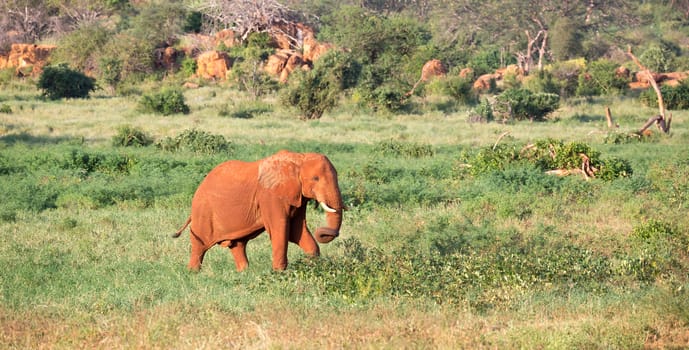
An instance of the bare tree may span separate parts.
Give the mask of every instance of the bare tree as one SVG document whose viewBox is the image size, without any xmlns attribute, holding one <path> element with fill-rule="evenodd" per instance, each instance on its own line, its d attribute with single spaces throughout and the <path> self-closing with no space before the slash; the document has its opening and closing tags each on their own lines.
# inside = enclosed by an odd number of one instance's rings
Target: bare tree
<svg viewBox="0 0 689 350">
<path fill-rule="evenodd" d="M 245 41 L 251 33 L 282 31 L 282 34 L 288 35 L 296 44 L 300 39 L 292 36 L 279 28 L 282 25 L 290 23 L 296 18 L 296 14 L 284 5 L 275 0 L 210 0 L 193 6 L 194 9 L 202 13 L 216 24 L 224 29 L 231 29 L 238 33 L 241 41 Z"/>
<path fill-rule="evenodd" d="M 1 2 L 0 9 L 0 13 L 4 14 L 0 20 L 1 30 L 5 35 L 12 33 L 16 40 L 28 42 L 35 42 L 51 32 L 52 30 L 55 17 L 51 13 L 51 8 L 39 1 L 6 0 Z"/>
</svg>

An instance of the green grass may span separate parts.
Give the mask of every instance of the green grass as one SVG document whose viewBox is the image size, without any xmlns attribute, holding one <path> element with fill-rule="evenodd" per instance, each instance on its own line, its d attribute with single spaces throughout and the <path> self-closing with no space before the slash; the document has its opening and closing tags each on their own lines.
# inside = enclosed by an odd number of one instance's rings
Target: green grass
<svg viewBox="0 0 689 350">
<path fill-rule="evenodd" d="M 468 124 L 468 109 L 447 113 L 430 108 L 410 115 L 371 115 L 345 103 L 319 121 L 304 122 L 270 98 L 258 101 L 218 84 L 184 92 L 191 113 L 166 117 L 136 112 L 137 97 L 112 97 L 98 94 L 89 100 L 43 101 L 37 91 L 18 86 L 0 91 L 0 101 L 11 108 L 12 114 L 0 113 L 0 303 L 0 348 L 213 348 L 240 347 L 275 348 L 603 348 L 684 347 L 689 339 L 689 217 L 689 158 L 687 112 L 673 111 L 673 134 L 657 136 L 646 142 L 606 143 L 605 106 L 610 106 L 622 133 L 636 130 L 655 110 L 642 107 L 635 99 L 575 100 L 563 105 L 550 122 Z M 278 273 L 271 271 L 269 236 L 261 235 L 247 246 L 251 266 L 244 273 L 235 273 L 231 253 L 218 247 L 209 250 L 201 273 L 186 271 L 190 243 L 186 234 L 176 240 L 169 237 L 186 219 L 194 189 L 212 167 L 228 158 L 255 160 L 282 149 L 325 153 L 337 167 L 344 200 L 349 209 L 345 214 L 341 237 L 322 247 L 322 258 L 307 259 L 296 246 L 290 246 L 288 271 Z M 553 177 L 532 164 L 517 162 L 500 170 L 469 172 L 463 156 L 497 144 L 518 147 L 547 138 L 586 143 L 605 157 L 627 159 L 634 173 L 626 178 L 584 180 L 581 176 Z M 156 142 L 197 130 L 207 138 L 193 138 L 202 148 L 221 134 L 230 146 L 203 153 L 190 148 L 114 147 L 111 142 L 124 125 L 146 133 Z M 312 228 L 324 223 L 323 213 L 310 208 L 307 215 Z"/>
</svg>

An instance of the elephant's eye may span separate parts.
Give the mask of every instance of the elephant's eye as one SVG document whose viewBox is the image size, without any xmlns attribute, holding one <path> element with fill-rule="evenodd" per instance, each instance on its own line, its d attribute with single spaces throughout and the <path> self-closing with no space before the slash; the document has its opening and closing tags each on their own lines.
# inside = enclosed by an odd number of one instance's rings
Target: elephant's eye
<svg viewBox="0 0 689 350">
<path fill-rule="evenodd" d="M 313 179 L 311 180 L 315 181 L 319 181 L 319 177 L 317 176 L 315 176 L 311 178 Z"/>
</svg>

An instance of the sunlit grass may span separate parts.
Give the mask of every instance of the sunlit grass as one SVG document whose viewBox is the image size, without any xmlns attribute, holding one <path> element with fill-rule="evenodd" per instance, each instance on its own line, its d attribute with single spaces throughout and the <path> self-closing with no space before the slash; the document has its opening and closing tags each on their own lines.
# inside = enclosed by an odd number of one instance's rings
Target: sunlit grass
<svg viewBox="0 0 689 350">
<path fill-rule="evenodd" d="M 0 214 L 0 348 L 309 348 L 640 348 L 646 346 L 685 346 L 689 324 L 686 268 L 688 263 L 687 126 L 688 112 L 673 111 L 673 134 L 642 143 L 606 144 L 605 106 L 610 106 L 620 131 L 633 131 L 658 111 L 640 106 L 633 98 L 570 100 L 549 121 L 540 123 L 468 123 L 469 106 L 447 113 L 437 110 L 399 115 L 374 114 L 346 103 L 317 121 L 301 121 L 272 95 L 258 101 L 220 83 L 184 91 L 190 114 L 164 117 L 137 112 L 138 94 L 115 98 L 100 91 L 88 100 L 43 101 L 30 89 L 11 88 L 0 91 L 0 102 L 10 105 L 13 113 L 0 115 L 0 187 L 4 193 Z M 308 260 L 295 245 L 289 249 L 290 268 L 284 273 L 272 272 L 269 235 L 262 235 L 248 244 L 249 270 L 237 274 L 229 250 L 212 247 L 199 274 L 186 271 L 189 248 L 188 232 L 177 239 L 169 238 L 187 219 L 193 190 L 210 168 L 228 157 L 255 160 L 282 148 L 326 153 L 337 168 L 347 210 L 339 240 L 321 247 L 322 259 Z M 525 144 L 545 138 L 585 142 L 605 155 L 629 159 L 635 174 L 610 181 L 549 177 L 532 167 L 514 167 L 505 172 L 471 175 L 461 170 L 460 153 L 497 144 Z M 226 137 L 232 150 L 221 154 L 164 151 L 155 147 L 113 148 L 110 141 L 122 124 L 139 128 L 158 140 L 195 129 Z M 307 217 L 312 228 L 324 224 L 323 212 L 309 208 Z"/>
</svg>

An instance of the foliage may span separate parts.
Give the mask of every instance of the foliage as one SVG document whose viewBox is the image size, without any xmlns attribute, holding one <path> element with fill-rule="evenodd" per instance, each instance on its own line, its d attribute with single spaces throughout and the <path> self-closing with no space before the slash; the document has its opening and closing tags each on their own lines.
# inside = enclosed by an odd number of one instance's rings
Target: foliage
<svg viewBox="0 0 689 350">
<path fill-rule="evenodd" d="M 616 74 L 617 64 L 609 60 L 601 59 L 590 63 L 584 73 L 579 75 L 578 85 L 575 93 L 579 96 L 614 95 L 620 94 L 626 87 L 629 81 L 625 78 Z"/>
<path fill-rule="evenodd" d="M 629 161 L 619 158 L 613 157 L 606 159 L 602 158 L 600 152 L 581 142 L 565 142 L 550 138 L 545 138 L 524 146 L 518 149 L 515 145 L 499 144 L 494 147 L 484 147 L 477 151 L 463 152 L 460 158 L 462 166 L 459 170 L 465 170 L 474 175 L 482 174 L 505 170 L 512 166 L 523 164 L 530 164 L 543 171 L 558 169 L 581 169 L 583 160 L 582 155 L 588 157 L 590 166 L 595 169 L 595 176 L 605 181 L 609 181 L 616 178 L 629 177 L 634 173 Z"/>
<path fill-rule="evenodd" d="M 669 72 L 673 70 L 673 64 L 674 54 L 667 48 L 660 45 L 652 45 L 643 51 L 639 57 L 639 61 L 648 69 L 653 72 Z"/>
<path fill-rule="evenodd" d="M 477 95 L 473 89 L 473 81 L 468 78 L 464 78 L 451 73 L 448 76 L 442 79 L 433 79 L 425 89 L 436 91 L 441 94 L 451 97 L 454 102 L 459 104 L 466 105 L 477 103 Z"/>
<path fill-rule="evenodd" d="M 581 57 L 583 52 L 582 40 L 584 33 L 577 21 L 568 16 L 557 18 L 554 25 L 549 32 L 549 38 L 553 55 L 556 61 L 561 61 Z"/>
<path fill-rule="evenodd" d="M 133 127 L 129 125 L 124 125 L 119 127 L 116 135 L 113 136 L 112 141 L 112 145 L 115 147 L 129 147 L 134 146 L 136 147 L 147 146 L 153 143 L 153 138 L 139 128 Z"/>
<path fill-rule="evenodd" d="M 500 118 L 504 120 L 531 120 L 541 121 L 546 119 L 547 115 L 559 108 L 559 96 L 551 93 L 533 93 L 529 90 L 516 88 L 514 89 L 509 89 L 498 95 L 494 104 L 492 112 L 495 118 Z"/>
<path fill-rule="evenodd" d="M 4 104 L 0 105 L 0 113 L 9 114 L 13 113 L 12 112 L 12 108 L 8 105 L 3 103 Z"/>
<path fill-rule="evenodd" d="M 396 141 L 394 140 L 388 140 L 378 143 L 375 147 L 375 152 L 383 156 L 401 156 L 413 158 L 428 157 L 435 155 L 433 149 L 430 145 L 424 145 L 412 143 Z"/>
<path fill-rule="evenodd" d="M 122 70 L 122 61 L 117 58 L 103 56 L 99 60 L 98 64 L 99 72 L 100 79 L 108 86 L 114 91 L 121 80 Z"/>
<path fill-rule="evenodd" d="M 363 8 L 347 5 L 343 5 L 325 19 L 328 24 L 322 27 L 319 37 L 326 41 L 330 41 L 341 47 L 349 48 L 354 60 L 361 64 L 361 76 L 355 93 L 361 98 L 361 102 L 375 110 L 382 109 L 397 112 L 402 106 L 402 99 L 404 92 L 409 91 L 412 85 L 418 79 L 417 72 L 406 68 L 419 63 L 415 61 L 429 37 L 429 32 L 419 21 L 414 18 L 397 14 L 386 17 L 370 12 Z M 423 63 L 418 66 L 419 70 Z"/>
<path fill-rule="evenodd" d="M 664 104 L 666 109 L 679 110 L 684 110 L 689 109 L 689 82 L 685 80 L 680 84 L 676 86 L 662 85 L 660 87 L 660 91 L 662 95 Z M 642 104 L 651 107 L 657 107 L 658 103 L 657 99 L 657 95 L 653 89 L 648 89 L 639 94 L 639 99 Z"/>
<path fill-rule="evenodd" d="M 231 143 L 225 139 L 223 135 L 215 135 L 204 131 L 193 129 L 188 129 L 174 137 L 167 137 L 157 142 L 156 146 L 162 150 L 174 152 L 185 151 L 200 154 L 206 154 L 227 153 L 231 152 Z"/>
<path fill-rule="evenodd" d="M 476 76 L 495 72 L 498 68 L 506 66 L 508 62 L 503 60 L 499 49 L 494 47 L 486 47 L 475 53 L 469 61 L 468 66 L 472 68 Z"/>
<path fill-rule="evenodd" d="M 97 67 L 97 57 L 100 50 L 108 41 L 111 34 L 107 29 L 100 25 L 96 24 L 83 26 L 62 37 L 58 43 L 55 52 L 51 55 L 51 59 L 55 62 L 67 63 L 73 68 L 80 71 L 94 71 Z"/>
<path fill-rule="evenodd" d="M 190 111 L 188 106 L 185 101 L 182 91 L 175 88 L 165 88 L 160 91 L 143 95 L 139 101 L 139 107 L 143 113 L 155 113 L 165 115 L 179 114 L 180 113 L 186 114 Z"/>
<path fill-rule="evenodd" d="M 300 118 L 305 119 L 320 119 L 325 112 L 336 106 L 338 99 L 339 90 L 337 84 L 326 76 L 322 71 L 313 70 L 306 72 L 299 72 L 293 76 L 290 80 L 289 86 L 282 92 L 281 99 L 285 105 L 297 108 L 300 113 Z"/>
<path fill-rule="evenodd" d="M 154 61 L 153 56 L 155 45 L 151 42 L 133 35 L 130 32 L 124 31 L 113 36 L 101 50 L 101 55 L 99 59 L 102 62 L 120 62 L 121 65 L 120 76 L 122 80 L 134 78 L 142 74 L 150 74 L 154 69 Z"/>
<path fill-rule="evenodd" d="M 88 98 L 90 92 L 95 90 L 96 86 L 93 78 L 87 76 L 80 72 L 71 69 L 65 64 L 57 64 L 59 65 L 45 67 L 37 83 L 38 88 L 43 91 L 43 95 L 50 99 L 73 98 Z"/>
<path fill-rule="evenodd" d="M 195 74 L 198 68 L 198 65 L 196 59 L 190 57 L 186 57 L 182 60 L 181 65 L 180 71 L 185 75 L 183 76 L 189 77 Z"/>
</svg>

